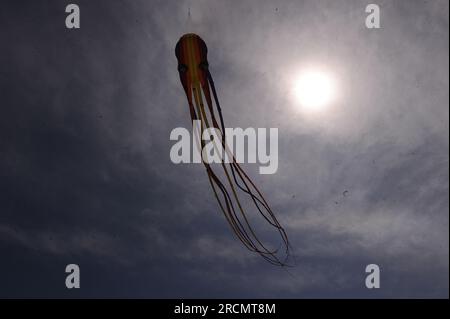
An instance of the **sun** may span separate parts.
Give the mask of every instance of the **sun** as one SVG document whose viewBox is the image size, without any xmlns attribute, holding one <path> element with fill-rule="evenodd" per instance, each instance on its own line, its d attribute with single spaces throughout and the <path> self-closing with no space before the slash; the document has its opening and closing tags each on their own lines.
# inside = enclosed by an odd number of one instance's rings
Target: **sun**
<svg viewBox="0 0 450 319">
<path fill-rule="evenodd" d="M 331 75 L 323 71 L 311 69 L 301 72 L 294 81 L 294 92 L 295 98 L 303 109 L 311 112 L 322 111 L 331 103 L 335 96 L 336 90 L 334 81 Z"/>
</svg>

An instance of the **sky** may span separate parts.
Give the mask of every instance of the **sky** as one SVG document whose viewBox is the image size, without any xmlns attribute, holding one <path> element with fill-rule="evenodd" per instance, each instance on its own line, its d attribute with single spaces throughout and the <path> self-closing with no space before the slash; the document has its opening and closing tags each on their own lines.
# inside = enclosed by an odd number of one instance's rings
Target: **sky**
<svg viewBox="0 0 450 319">
<path fill-rule="evenodd" d="M 449 1 L 379 0 L 381 29 L 366 29 L 365 1 L 289 1 L 205 1 L 135 1 L 77 0 L 81 13 L 81 29 L 66 29 L 65 1 L 2 1 L 0 13 L 0 113 L 0 298 L 449 298 Z M 296 263 L 288 269 L 275 267 L 245 249 L 233 235 L 212 194 L 204 168 L 198 164 L 173 164 L 170 159 L 170 133 L 175 127 L 191 127 L 187 101 L 179 79 L 174 49 L 181 35 L 191 32 L 199 34 L 206 41 L 211 74 L 214 78 L 227 127 L 278 127 L 279 159 L 278 171 L 272 175 L 258 175 L 259 164 L 244 165 L 265 196 L 288 233 Z M 310 113 L 302 111 L 292 93 L 294 78 L 306 67 L 323 68 L 335 77 L 337 96 L 323 113 Z M 65 266 L 73 263 L 80 266 L 81 289 L 66 289 Z M 380 289 L 366 289 L 366 265 L 377 264 L 380 268 Z"/>
</svg>

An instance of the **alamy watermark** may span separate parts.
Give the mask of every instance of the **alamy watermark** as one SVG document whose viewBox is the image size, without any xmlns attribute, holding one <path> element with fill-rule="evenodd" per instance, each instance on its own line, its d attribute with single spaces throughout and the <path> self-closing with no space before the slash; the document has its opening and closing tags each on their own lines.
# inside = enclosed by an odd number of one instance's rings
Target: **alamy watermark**
<svg viewBox="0 0 450 319">
<path fill-rule="evenodd" d="M 376 264 L 370 264 L 368 265 L 367 265 L 365 270 L 368 274 L 365 281 L 365 284 L 368 289 L 376 289 L 380 288 L 380 267 Z"/>
<path fill-rule="evenodd" d="M 183 163 L 230 163 L 234 161 L 238 163 L 260 163 L 259 174 L 274 174 L 278 169 L 278 128 L 248 128 L 244 129 L 240 128 L 225 128 L 225 151 L 222 142 L 222 135 L 220 130 L 213 128 L 205 128 L 202 132 L 200 120 L 193 120 L 192 134 L 185 128 L 179 127 L 172 130 L 170 136 L 170 141 L 177 141 L 172 147 L 170 151 L 170 157 L 172 162 L 176 164 Z M 267 137 L 267 130 L 269 133 Z"/>
<path fill-rule="evenodd" d="M 68 264 L 65 269 L 65 272 L 69 274 L 66 278 L 65 283 L 65 284 L 68 289 L 79 288 L 80 288 L 80 267 L 76 264 Z"/>
</svg>

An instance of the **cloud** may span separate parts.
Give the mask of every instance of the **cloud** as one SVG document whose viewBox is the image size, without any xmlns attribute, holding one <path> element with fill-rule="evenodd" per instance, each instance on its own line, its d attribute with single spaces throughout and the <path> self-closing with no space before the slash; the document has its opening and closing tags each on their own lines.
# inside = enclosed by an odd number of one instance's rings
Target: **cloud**
<svg viewBox="0 0 450 319">
<path fill-rule="evenodd" d="M 0 80 L 2 93 L 0 185 L 0 249 L 6 261 L 0 266 L 13 288 L 25 285 L 18 268 L 32 265 L 39 270 L 32 296 L 65 294 L 61 287 L 45 285 L 59 263 L 78 261 L 99 284 L 87 291 L 88 296 L 195 297 L 371 297 L 364 286 L 365 265 L 378 262 L 382 268 L 383 288 L 374 295 L 381 297 L 448 297 L 448 132 L 448 2 L 380 1 L 382 29 L 369 32 L 364 26 L 364 5 L 357 1 L 285 1 L 275 4 L 270 1 L 248 1 L 240 3 L 217 1 L 136 1 L 132 3 L 103 1 L 80 1 L 82 28 L 70 33 L 63 28 L 61 4 L 53 2 L 27 4 L 26 10 L 11 0 L 0 13 L 0 37 L 8 44 L 0 58 L 3 68 Z M 208 44 L 210 64 L 228 127 L 277 127 L 279 131 L 279 171 L 273 176 L 258 175 L 256 166 L 244 165 L 288 230 L 297 266 L 287 269 L 275 269 L 240 246 L 217 207 L 201 165 L 175 165 L 169 160 L 170 132 L 174 127 L 190 127 L 189 112 L 177 73 L 174 47 L 182 33 L 197 31 Z M 314 118 L 301 113 L 291 95 L 292 78 L 306 65 L 326 67 L 339 80 L 340 95 L 330 112 Z M 125 283 L 117 290 L 117 277 Z M 0 286 L 0 295 L 11 293 Z"/>
</svg>

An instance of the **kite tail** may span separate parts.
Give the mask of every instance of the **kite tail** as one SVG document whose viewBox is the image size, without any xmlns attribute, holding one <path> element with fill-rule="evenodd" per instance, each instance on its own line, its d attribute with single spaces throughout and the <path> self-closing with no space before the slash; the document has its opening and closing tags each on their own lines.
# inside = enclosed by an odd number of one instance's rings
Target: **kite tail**
<svg viewBox="0 0 450 319">
<path fill-rule="evenodd" d="M 233 203 L 233 198 L 229 193 L 226 187 L 221 181 L 209 164 L 203 161 L 206 168 L 209 180 L 215 196 L 223 213 L 231 227 L 233 231 L 241 242 L 251 251 L 258 253 L 269 262 L 276 265 L 282 265 L 275 255 L 275 251 L 271 251 L 266 248 L 256 236 L 253 230 L 248 222 L 233 186 L 229 175 L 224 164 L 222 162 L 222 166 L 232 189 L 234 197 L 241 213 L 241 218 L 239 216 Z M 191 112 L 192 120 L 201 120 L 201 131 L 203 131 L 204 127 L 209 127 L 201 96 L 199 88 L 193 88 L 195 100 L 196 111 Z M 201 143 L 201 149 L 203 149 L 205 142 L 200 138 L 196 138 L 197 143 Z M 195 109 L 193 104 L 191 109 Z M 244 220 L 241 220 L 243 215 Z"/>
<path fill-rule="evenodd" d="M 209 164 L 204 162 L 208 175 L 212 189 L 221 209 L 233 231 L 244 245 L 250 250 L 259 254 L 273 265 L 285 266 L 290 254 L 290 244 L 286 232 L 280 224 L 274 214 L 261 192 L 237 162 L 234 155 L 228 148 L 226 142 L 225 127 L 221 109 L 211 74 L 207 70 L 208 82 L 203 85 L 202 90 L 208 105 L 211 120 L 214 128 L 219 130 L 222 135 L 222 145 L 223 151 L 227 153 L 231 161 L 228 165 L 222 162 L 222 167 L 226 177 L 232 196 L 230 196 L 227 188 L 215 173 Z M 241 203 L 235 186 L 250 197 L 257 208 L 260 214 L 271 226 L 276 228 L 279 233 L 285 248 L 285 257 L 281 261 L 277 255 L 278 249 L 273 250 L 269 250 L 261 241 L 250 224 Z M 197 111 L 200 116 L 195 115 L 195 119 L 200 118 L 202 125 L 202 132 L 204 127 L 210 127 L 203 103 L 200 88 L 194 89 L 194 95 L 197 106 Z M 219 117 L 220 123 L 220 129 L 216 118 L 208 85 L 208 83 L 211 88 Z M 201 141 L 203 150 L 204 143 L 205 142 Z"/>
<path fill-rule="evenodd" d="M 289 254 L 290 244 L 286 232 L 280 224 L 274 214 L 261 192 L 250 178 L 236 161 L 234 154 L 232 154 L 232 158 L 231 169 L 234 180 L 236 184 L 242 191 L 251 196 L 254 203 L 261 215 L 273 226 L 277 228 L 285 245 L 287 257 Z M 222 144 L 225 149 L 226 145 L 225 127 L 222 112 L 216 91 L 213 79 L 208 69 L 207 73 L 208 81 L 212 91 L 214 99 L 219 115 L 221 127 L 223 133 L 222 138 Z M 235 171 L 237 172 L 240 179 L 243 183 L 244 187 L 237 181 Z M 253 189 L 259 196 L 254 195 L 246 181 L 246 179 Z M 259 205 L 262 205 L 269 216 L 265 214 Z M 213 117 L 215 112 L 211 112 Z"/>
</svg>

